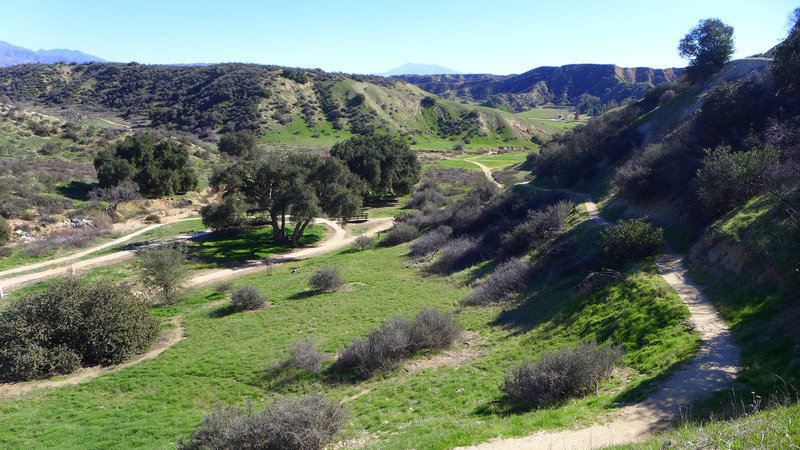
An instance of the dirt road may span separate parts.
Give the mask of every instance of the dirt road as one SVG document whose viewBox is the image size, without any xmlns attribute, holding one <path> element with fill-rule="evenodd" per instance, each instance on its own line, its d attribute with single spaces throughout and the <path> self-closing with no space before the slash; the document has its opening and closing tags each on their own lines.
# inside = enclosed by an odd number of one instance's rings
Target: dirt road
<svg viewBox="0 0 800 450">
<path fill-rule="evenodd" d="M 469 159 L 465 159 L 465 161 L 469 162 L 476 165 L 481 169 L 488 180 L 502 190 L 506 188 L 503 185 L 495 180 L 492 174 L 492 169 L 478 162 Z"/>
<path fill-rule="evenodd" d="M 112 264 L 135 256 L 135 250 L 123 250 L 79 261 L 80 258 L 102 250 L 128 242 L 135 237 L 167 224 L 196 219 L 179 218 L 168 222 L 147 226 L 137 231 L 114 240 L 64 257 L 21 266 L 0 272 L 0 286 L 5 294 L 25 285 L 38 281 L 71 274 L 74 266 L 75 273 L 84 272 L 92 268 Z M 173 240 L 184 240 L 199 237 L 211 231 L 204 231 L 190 234 L 175 236 Z M 7 276 L 22 272 L 29 272 L 11 277 Z M 30 272 L 37 269 L 51 267 L 37 272 Z"/>
</svg>

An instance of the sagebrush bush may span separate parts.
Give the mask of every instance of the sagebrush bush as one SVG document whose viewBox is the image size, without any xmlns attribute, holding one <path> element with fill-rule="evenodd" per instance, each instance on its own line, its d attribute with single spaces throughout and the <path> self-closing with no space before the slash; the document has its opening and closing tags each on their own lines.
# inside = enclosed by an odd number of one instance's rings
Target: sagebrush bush
<svg viewBox="0 0 800 450">
<path fill-rule="evenodd" d="M 254 411 L 250 405 L 245 408 L 232 406 L 218 407 L 211 413 L 205 417 L 188 439 L 178 441 L 178 448 L 183 450 L 198 449 L 219 449 L 316 450 L 321 449 L 332 442 L 346 422 L 349 413 L 340 402 L 318 394 L 308 394 L 292 400 L 280 399 L 264 411 Z"/>
<path fill-rule="evenodd" d="M 408 242 L 416 238 L 419 233 L 419 229 L 412 225 L 402 222 L 396 224 L 393 228 L 388 231 L 381 242 L 382 246 L 393 246 Z"/>
<path fill-rule="evenodd" d="M 441 249 L 438 256 L 429 267 L 429 270 L 434 273 L 447 273 L 462 269 L 480 261 L 481 257 L 481 247 L 478 241 L 469 237 L 459 237 L 450 240 Z"/>
<path fill-rule="evenodd" d="M 501 252 L 506 255 L 516 255 L 525 253 L 538 248 L 563 231 L 568 217 L 574 208 L 574 203 L 563 200 L 555 204 L 550 205 L 542 210 L 529 212 L 527 220 L 501 236 Z"/>
<path fill-rule="evenodd" d="M 293 342 L 288 356 L 284 363 L 287 366 L 292 367 L 314 373 L 319 373 L 323 362 L 329 357 L 322 352 L 317 344 L 311 340 L 306 338 L 298 338 Z"/>
<path fill-rule="evenodd" d="M 643 219 L 632 219 L 628 220 L 622 220 L 616 225 L 608 227 L 601 231 L 601 239 L 599 245 L 600 258 L 607 264 L 613 267 L 619 267 L 629 263 L 637 261 L 645 257 L 659 254 L 664 244 L 663 229 L 655 226 Z"/>
<path fill-rule="evenodd" d="M 372 248 L 375 244 L 374 238 L 365 235 L 361 235 L 356 238 L 353 243 L 353 247 L 358 249 L 362 251 Z"/>
<path fill-rule="evenodd" d="M 412 255 L 419 258 L 430 255 L 437 251 L 446 245 L 452 233 L 452 229 L 447 226 L 440 226 L 437 229 L 424 234 L 412 242 L 409 247 Z"/>
<path fill-rule="evenodd" d="M 353 339 L 342 352 L 336 363 L 339 368 L 353 370 L 363 377 L 369 377 L 378 372 L 394 370 L 400 363 L 402 359 L 407 353 L 410 343 L 408 334 L 409 322 L 396 316 L 384 323 L 378 328 L 373 328 L 366 337 Z"/>
<path fill-rule="evenodd" d="M 406 204 L 405 207 L 411 209 L 421 209 L 426 205 L 431 205 L 434 207 L 441 207 L 446 205 L 450 202 L 445 195 L 437 187 L 433 186 L 416 191 L 411 197 Z"/>
<path fill-rule="evenodd" d="M 332 266 L 323 266 L 316 270 L 309 280 L 309 285 L 313 288 L 319 291 L 326 291 L 331 292 L 341 287 L 344 283 L 338 267 Z"/>
<path fill-rule="evenodd" d="M 490 276 L 482 282 L 464 299 L 464 303 L 468 305 L 487 305 L 503 301 L 515 295 L 525 289 L 531 272 L 531 267 L 529 262 L 525 260 L 513 258 L 497 266 Z"/>
<path fill-rule="evenodd" d="M 420 311 L 416 316 L 413 322 L 410 321 L 408 331 L 410 344 L 408 348 L 409 352 L 413 353 L 423 350 L 433 350 L 447 348 L 451 346 L 464 329 L 452 313 L 446 313 L 434 308 L 428 308 Z"/>
<path fill-rule="evenodd" d="M 541 405 L 581 395 L 592 389 L 597 389 L 598 384 L 609 377 L 615 364 L 622 356 L 622 350 L 616 346 L 598 346 L 594 341 L 571 348 L 567 348 L 544 354 L 536 363 L 527 362 L 511 370 L 506 374 L 502 388 L 511 401 L 518 403 Z"/>
<path fill-rule="evenodd" d="M 237 311 L 254 310 L 263 307 L 267 300 L 267 298 L 261 295 L 260 291 L 255 286 L 243 286 L 233 291 L 231 298 L 233 309 Z"/>
<path fill-rule="evenodd" d="M 76 279 L 70 278 L 51 282 L 43 291 L 22 297 L 12 302 L 0 315 L 0 380 L 25 380 L 69 373 L 82 365 L 115 364 L 146 348 L 154 341 L 159 331 L 158 323 L 145 304 L 135 298 L 127 287 L 100 281 L 87 286 Z"/>
<path fill-rule="evenodd" d="M 373 328 L 366 337 L 353 339 L 342 351 L 335 364 L 339 369 L 352 370 L 361 376 L 366 378 L 383 371 L 391 371 L 398 367 L 404 358 L 419 351 L 446 348 L 453 344 L 462 331 L 462 327 L 452 314 L 442 312 L 434 308 L 421 310 L 412 322 L 397 316 L 382 323 L 379 328 Z"/>
</svg>

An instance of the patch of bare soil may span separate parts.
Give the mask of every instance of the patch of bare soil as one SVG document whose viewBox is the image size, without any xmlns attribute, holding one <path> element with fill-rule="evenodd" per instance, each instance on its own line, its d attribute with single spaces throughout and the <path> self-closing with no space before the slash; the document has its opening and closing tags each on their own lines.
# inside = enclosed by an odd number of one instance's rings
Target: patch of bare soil
<svg viewBox="0 0 800 450">
<path fill-rule="evenodd" d="M 7 398 L 14 398 L 29 392 L 45 388 L 55 388 L 70 385 L 76 385 L 80 383 L 97 377 L 103 374 L 114 372 L 134 365 L 149 359 L 153 359 L 183 339 L 185 329 L 180 325 L 179 318 L 174 318 L 170 321 L 176 326 L 169 330 L 160 338 L 156 341 L 148 352 L 136 356 L 126 362 L 111 367 L 97 366 L 83 368 L 61 379 L 0 384 L 0 399 Z"/>
<path fill-rule="evenodd" d="M 403 370 L 411 373 L 428 369 L 434 369 L 445 366 L 454 367 L 460 366 L 471 360 L 475 359 L 481 356 L 485 353 L 485 348 L 481 347 L 485 342 L 477 332 L 468 331 L 464 331 L 460 337 L 460 345 L 458 348 L 446 350 L 440 353 L 424 358 L 410 360 L 405 362 Z"/>
</svg>

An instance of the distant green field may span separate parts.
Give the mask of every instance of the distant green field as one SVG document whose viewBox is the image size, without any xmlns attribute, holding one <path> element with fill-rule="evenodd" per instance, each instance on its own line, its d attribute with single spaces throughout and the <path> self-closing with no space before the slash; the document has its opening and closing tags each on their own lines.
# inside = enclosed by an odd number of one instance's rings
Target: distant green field
<svg viewBox="0 0 800 450">
<path fill-rule="evenodd" d="M 523 112 L 517 114 L 520 116 L 535 119 L 554 119 L 563 118 L 569 120 L 575 115 L 569 111 L 572 108 L 564 107 L 539 107 Z"/>
</svg>

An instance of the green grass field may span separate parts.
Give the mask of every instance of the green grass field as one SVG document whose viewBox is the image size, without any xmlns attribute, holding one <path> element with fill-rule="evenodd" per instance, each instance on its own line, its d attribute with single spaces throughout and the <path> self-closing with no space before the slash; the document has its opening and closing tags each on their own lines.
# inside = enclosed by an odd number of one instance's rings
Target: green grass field
<svg viewBox="0 0 800 450">
<path fill-rule="evenodd" d="M 444 448 L 487 440 L 498 435 L 519 436 L 541 429 L 557 429 L 593 422 L 618 401 L 639 396 L 647 382 L 690 356 L 697 344 L 685 324 L 686 309 L 648 263 L 632 269 L 624 280 L 587 299 L 573 292 L 574 279 L 536 285 L 515 303 L 504 307 L 462 309 L 458 317 L 472 336 L 468 348 L 479 353 L 457 365 L 407 372 L 400 370 L 355 383 L 333 383 L 307 375 L 285 385 L 280 373 L 264 370 L 283 357 L 292 341 L 300 336 L 315 340 L 330 354 L 395 314 L 410 317 L 422 308 L 436 306 L 450 311 L 469 291 L 467 281 L 482 274 L 480 266 L 448 277 L 428 275 L 407 257 L 407 246 L 355 252 L 347 249 L 300 263 L 303 270 L 293 275 L 287 265 L 239 278 L 235 285 L 256 285 L 275 306 L 257 312 L 228 314 L 227 300 L 209 287 L 192 292 L 182 305 L 153 309 L 162 320 L 178 317 L 186 330 L 185 339 L 156 358 L 75 386 L 33 392 L 18 399 L 0 401 L 4 426 L 0 431 L 0 446 L 42 448 L 171 447 L 217 404 L 243 404 L 248 398 L 258 409 L 279 395 L 318 390 L 338 398 L 362 395 L 347 403 L 351 417 L 342 439 L 365 439 L 370 448 Z M 523 413 L 507 409 L 499 387 L 506 369 L 546 351 L 593 339 L 604 343 L 611 338 L 626 348 L 627 377 L 633 381 L 625 387 L 620 376 L 602 385 L 600 395 L 568 401 L 556 407 Z M 334 293 L 316 294 L 306 284 L 315 267 L 331 264 L 339 267 L 348 287 Z M 572 236 L 580 243 L 591 238 L 596 230 L 580 224 Z"/>
</svg>

